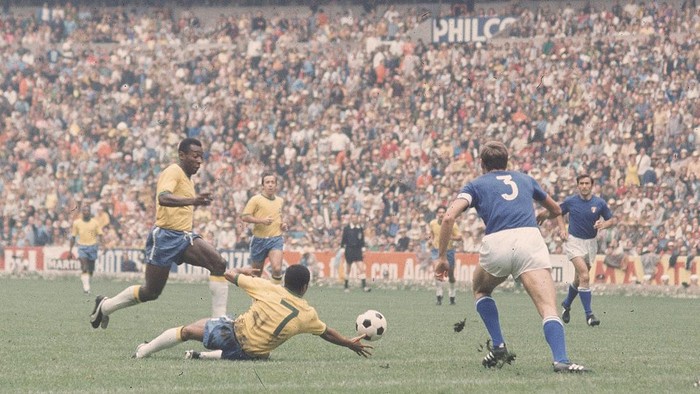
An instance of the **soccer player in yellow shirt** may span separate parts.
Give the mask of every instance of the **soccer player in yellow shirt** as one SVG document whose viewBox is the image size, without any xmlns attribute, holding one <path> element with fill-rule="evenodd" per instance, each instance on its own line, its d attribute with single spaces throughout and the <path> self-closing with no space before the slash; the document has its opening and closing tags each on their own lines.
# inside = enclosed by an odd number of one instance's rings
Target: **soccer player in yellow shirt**
<svg viewBox="0 0 700 394">
<path fill-rule="evenodd" d="M 272 282 L 278 284 L 282 281 L 282 262 L 284 241 L 282 232 L 287 230 L 287 225 L 282 218 L 282 208 L 285 200 L 276 195 L 277 189 L 277 178 L 275 174 L 270 172 L 264 172 L 262 176 L 262 192 L 252 197 L 247 203 L 241 215 L 241 221 L 254 224 L 253 233 L 250 244 L 250 256 L 253 268 L 258 269 L 257 276 L 261 275 L 265 260 L 268 256 L 270 261 Z"/>
<path fill-rule="evenodd" d="M 92 328 L 106 328 L 111 314 L 115 311 L 141 303 L 157 299 L 166 285 L 172 264 L 186 263 L 206 268 L 210 271 L 210 280 L 209 284 L 212 295 L 212 316 L 225 316 L 228 297 L 228 285 L 223 275 L 226 269 L 226 262 L 219 252 L 199 235 L 193 232 L 193 214 L 195 206 L 208 206 L 212 202 L 210 193 L 196 194 L 191 176 L 197 172 L 202 163 L 203 149 L 200 140 L 187 138 L 180 142 L 178 149 L 179 161 L 167 167 L 160 175 L 157 183 L 156 200 L 156 221 L 147 238 L 145 251 L 146 255 L 145 284 L 130 286 L 112 298 L 101 296 L 97 297 L 91 319 Z"/>
<path fill-rule="evenodd" d="M 133 357 L 139 359 L 189 340 L 201 341 L 210 352 L 186 351 L 186 358 L 205 359 L 252 360 L 269 358 L 271 352 L 293 336 L 304 333 L 316 335 L 327 341 L 350 349 L 360 356 L 369 357 L 372 346 L 359 342 L 362 337 L 346 338 L 320 320 L 316 311 L 303 297 L 309 287 L 310 273 L 306 267 L 297 264 L 289 267 L 285 272 L 284 286 L 278 286 L 252 275 L 258 270 L 250 266 L 226 271 L 225 278 L 242 289 L 253 299 L 253 303 L 247 311 L 232 320 L 225 316 L 217 318 L 203 319 L 188 325 L 168 329 L 151 341 L 139 344 Z"/>
<path fill-rule="evenodd" d="M 450 246 L 447 251 L 446 255 L 449 266 L 447 273 L 449 280 L 449 295 L 450 305 L 455 305 L 456 290 L 455 285 L 456 279 L 454 274 L 455 262 L 455 248 L 452 246 L 454 242 L 461 240 L 461 235 L 456 224 L 454 224 L 452 229 Z M 428 235 L 427 239 L 431 242 L 431 258 L 434 262 L 438 260 L 438 255 L 440 235 L 442 220 L 446 211 L 446 206 L 439 206 L 436 211 L 436 218 L 429 223 Z M 436 305 L 442 305 L 443 293 L 443 281 L 438 280 L 436 283 Z"/>
<path fill-rule="evenodd" d="M 81 209 L 82 217 L 75 220 L 72 226 L 69 253 L 72 257 L 72 250 L 77 241 L 78 247 L 78 256 L 81 266 L 81 278 L 84 294 L 90 294 L 90 281 L 93 274 L 98 252 L 99 237 L 103 234 L 102 227 L 95 218 L 92 217 L 89 204 L 85 203 Z"/>
</svg>

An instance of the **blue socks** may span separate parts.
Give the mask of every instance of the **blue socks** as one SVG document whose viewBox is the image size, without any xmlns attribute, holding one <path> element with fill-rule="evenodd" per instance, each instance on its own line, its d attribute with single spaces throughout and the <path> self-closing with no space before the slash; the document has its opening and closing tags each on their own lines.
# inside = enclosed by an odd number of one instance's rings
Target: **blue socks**
<svg viewBox="0 0 700 394">
<path fill-rule="evenodd" d="M 543 319 L 543 329 L 545 338 L 551 350 L 554 362 L 560 362 L 567 363 L 571 361 L 568 358 L 563 324 L 558 316 L 550 316 Z M 504 342 L 500 325 L 498 312 L 495 301 L 491 297 L 485 296 L 475 302 L 476 309 L 485 325 L 493 343 L 493 347 L 500 347 Z M 590 290 L 588 293 L 590 297 Z"/>
<path fill-rule="evenodd" d="M 591 304 L 591 300 L 592 296 L 590 288 L 582 289 L 584 288 L 579 288 L 578 290 L 580 297 L 585 313 L 586 317 L 590 316 L 592 313 Z"/>
<path fill-rule="evenodd" d="M 551 316 L 543 319 L 543 329 L 545 338 L 550 347 L 554 361 L 566 363 L 570 362 L 567 355 L 565 337 L 563 324 L 559 317 L 555 316 Z"/>
<path fill-rule="evenodd" d="M 493 348 L 499 347 L 504 343 L 499 320 L 499 316 L 495 301 L 491 297 L 485 296 L 475 302 L 476 309 L 485 325 L 493 343 Z"/>
<path fill-rule="evenodd" d="M 574 299 L 575 299 L 579 292 L 579 290 L 571 284 L 570 284 L 568 289 L 568 293 L 564 301 L 563 300 L 563 305 L 568 308 L 570 307 Z"/>
</svg>

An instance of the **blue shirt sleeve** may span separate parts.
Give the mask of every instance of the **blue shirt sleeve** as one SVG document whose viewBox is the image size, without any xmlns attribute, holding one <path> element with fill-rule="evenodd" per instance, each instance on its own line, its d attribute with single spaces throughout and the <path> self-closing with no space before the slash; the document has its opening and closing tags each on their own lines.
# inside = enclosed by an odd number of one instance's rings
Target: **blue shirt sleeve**
<svg viewBox="0 0 700 394">
<path fill-rule="evenodd" d="M 543 201 L 547 198 L 547 193 L 545 192 L 534 178 L 530 177 L 531 183 L 532 181 L 533 191 L 533 199 L 537 201 Z"/>
<path fill-rule="evenodd" d="M 569 213 L 570 209 L 570 200 L 571 199 L 567 198 L 560 204 L 560 207 L 562 211 L 562 216 L 563 216 Z"/>
<path fill-rule="evenodd" d="M 609 207 L 605 201 L 603 199 L 602 204 L 601 211 L 601 215 L 606 221 L 612 218 L 612 213 Z"/>
<path fill-rule="evenodd" d="M 470 207 L 474 207 L 478 206 L 479 199 L 478 194 L 475 189 L 473 183 L 470 183 L 466 185 L 459 191 L 458 198 L 463 194 L 468 194 L 471 196 Z"/>
</svg>

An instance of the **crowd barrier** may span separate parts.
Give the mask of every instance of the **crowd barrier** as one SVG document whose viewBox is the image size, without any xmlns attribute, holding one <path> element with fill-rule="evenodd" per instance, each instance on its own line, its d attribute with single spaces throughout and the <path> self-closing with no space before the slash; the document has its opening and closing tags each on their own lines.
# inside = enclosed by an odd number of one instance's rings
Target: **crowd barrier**
<svg viewBox="0 0 700 394">
<path fill-rule="evenodd" d="M 68 253 L 68 248 L 64 246 L 52 246 L 48 247 L 6 247 L 0 255 L 0 272 L 7 274 L 33 272 L 53 274 L 68 273 L 77 273 L 80 269 L 80 262 Z M 366 274 L 370 281 L 400 282 L 407 283 L 425 283 L 433 280 L 433 271 L 429 255 L 397 252 L 365 252 Z M 303 264 L 308 266 L 316 278 L 344 279 L 345 272 L 342 254 L 332 251 L 320 251 L 307 253 L 284 251 L 284 265 Z M 96 273 L 116 275 L 143 271 L 144 259 L 143 249 L 123 248 L 103 249 L 99 251 L 95 269 Z M 643 279 L 644 273 L 640 259 L 634 255 L 626 258 L 627 264 L 620 268 L 614 268 L 603 264 L 604 256 L 599 255 L 591 269 L 591 276 L 596 283 L 619 284 L 635 283 Z M 679 257 L 673 267 L 669 263 L 669 255 L 661 257 L 651 281 L 655 284 L 665 284 L 679 286 L 690 282 L 691 275 L 697 275 L 700 257 L 696 257 L 690 264 L 686 264 L 686 257 Z M 469 282 L 478 261 L 478 254 L 470 253 L 456 253 L 455 275 L 458 282 Z M 574 277 L 574 268 L 563 255 L 551 255 L 553 280 L 559 283 L 570 283 Z M 249 255 L 248 251 L 220 250 L 229 268 L 240 267 L 248 264 Z M 187 264 L 173 265 L 172 272 L 173 276 L 190 277 L 204 277 L 208 275 L 207 269 Z M 349 276 L 355 278 L 357 274 L 354 264 Z M 269 276 L 269 264 L 266 271 L 262 275 Z"/>
</svg>

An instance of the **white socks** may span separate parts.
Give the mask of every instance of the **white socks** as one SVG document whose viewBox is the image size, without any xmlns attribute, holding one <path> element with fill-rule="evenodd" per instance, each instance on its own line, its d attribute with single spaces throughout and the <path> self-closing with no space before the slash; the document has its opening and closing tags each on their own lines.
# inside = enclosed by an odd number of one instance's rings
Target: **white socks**
<svg viewBox="0 0 700 394">
<path fill-rule="evenodd" d="M 87 293 L 90 292 L 90 274 L 88 273 L 81 273 L 81 274 L 80 278 L 82 283 L 83 289 L 83 291 Z"/>
<path fill-rule="evenodd" d="M 228 283 L 223 276 L 209 276 L 209 286 L 212 297 L 212 317 L 218 317 L 226 315 L 228 296 Z"/>
<path fill-rule="evenodd" d="M 107 298 L 102 304 L 101 310 L 103 315 L 107 316 L 116 311 L 127 307 L 135 305 L 139 303 L 138 296 L 138 292 L 141 285 L 135 285 L 127 288 L 115 296 L 111 298 Z"/>
<path fill-rule="evenodd" d="M 222 350 L 215 350 L 211 351 L 207 351 L 199 352 L 199 358 L 202 359 L 221 359 L 222 354 Z"/>
<path fill-rule="evenodd" d="M 135 354 L 135 358 L 144 358 L 154 353 L 164 349 L 170 348 L 182 342 L 181 335 L 182 326 L 166 330 L 161 334 L 150 342 L 139 345 Z"/>
<path fill-rule="evenodd" d="M 454 283 L 450 283 L 449 293 L 449 297 L 454 297 L 456 296 L 456 292 L 455 285 Z"/>
</svg>

